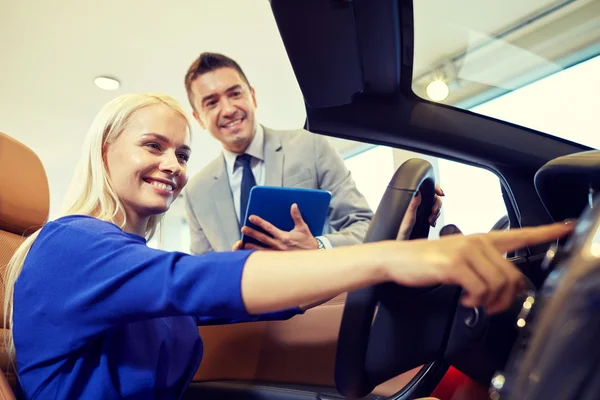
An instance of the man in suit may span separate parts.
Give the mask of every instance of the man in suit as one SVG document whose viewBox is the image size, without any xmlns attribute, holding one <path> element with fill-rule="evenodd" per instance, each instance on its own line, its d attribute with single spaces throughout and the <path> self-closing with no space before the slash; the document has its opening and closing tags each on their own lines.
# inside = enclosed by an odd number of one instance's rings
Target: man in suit
<svg viewBox="0 0 600 400">
<path fill-rule="evenodd" d="M 223 145 L 223 152 L 194 177 L 186 187 L 184 196 L 191 236 L 191 250 L 195 255 L 211 251 L 225 251 L 240 248 L 240 233 L 248 234 L 271 248 L 279 250 L 328 248 L 362 242 L 373 214 L 365 199 L 356 187 L 340 156 L 324 137 L 302 130 L 278 131 L 262 126 L 255 120 L 256 94 L 239 65 L 233 60 L 221 54 L 203 53 L 189 68 L 185 78 L 185 85 L 195 120 Z M 263 185 L 320 189 L 330 191 L 332 196 L 326 234 L 316 238 L 312 236 L 297 207 L 290 210 L 296 225 L 292 231 L 282 231 L 255 215 L 251 221 L 270 233 L 272 238 L 242 225 L 250 188 L 255 185 Z"/>
</svg>

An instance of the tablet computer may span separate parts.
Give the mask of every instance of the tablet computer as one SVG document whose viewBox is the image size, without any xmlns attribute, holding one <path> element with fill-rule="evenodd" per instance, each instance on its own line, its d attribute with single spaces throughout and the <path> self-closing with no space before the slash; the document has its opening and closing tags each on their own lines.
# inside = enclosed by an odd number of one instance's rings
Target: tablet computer
<svg viewBox="0 0 600 400">
<path fill-rule="evenodd" d="M 254 186 L 250 192 L 244 223 L 247 226 L 271 236 L 263 230 L 249 221 L 250 215 L 256 215 L 271 223 L 279 229 L 286 231 L 292 230 L 295 226 L 291 214 L 291 206 L 295 203 L 297 204 L 303 219 L 308 226 L 313 236 L 318 236 L 322 234 L 328 213 L 332 193 L 323 190 L 299 188 L 290 188 L 267 186 Z M 242 242 L 255 244 L 265 247 L 265 245 L 246 235 L 242 235 Z"/>
</svg>

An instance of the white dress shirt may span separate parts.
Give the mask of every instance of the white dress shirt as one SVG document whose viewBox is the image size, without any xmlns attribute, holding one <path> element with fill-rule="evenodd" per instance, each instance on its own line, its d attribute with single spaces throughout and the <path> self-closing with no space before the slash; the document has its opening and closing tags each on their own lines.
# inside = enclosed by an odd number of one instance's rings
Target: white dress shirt
<svg viewBox="0 0 600 400">
<path fill-rule="evenodd" d="M 264 143 L 264 129 L 259 123 L 256 128 L 256 132 L 252 141 L 244 153 L 253 157 L 251 160 L 250 166 L 257 185 L 265 185 Z M 240 217 L 240 195 L 243 170 L 241 162 L 236 160 L 239 154 L 223 149 L 227 172 L 234 203 L 234 207 L 239 222 Z M 326 248 L 332 248 L 331 242 L 323 235 L 318 237 Z"/>
</svg>

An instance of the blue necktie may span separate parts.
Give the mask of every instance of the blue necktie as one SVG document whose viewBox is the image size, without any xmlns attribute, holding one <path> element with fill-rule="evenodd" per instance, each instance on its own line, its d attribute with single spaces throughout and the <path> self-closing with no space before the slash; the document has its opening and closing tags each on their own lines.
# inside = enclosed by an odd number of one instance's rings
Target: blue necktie
<svg viewBox="0 0 600 400">
<path fill-rule="evenodd" d="M 241 185 L 240 196 L 240 227 L 244 226 L 245 217 L 250 191 L 256 184 L 254 176 L 251 169 L 250 163 L 253 157 L 247 154 L 242 154 L 237 157 L 242 166 L 242 172 L 243 172 Z"/>
</svg>

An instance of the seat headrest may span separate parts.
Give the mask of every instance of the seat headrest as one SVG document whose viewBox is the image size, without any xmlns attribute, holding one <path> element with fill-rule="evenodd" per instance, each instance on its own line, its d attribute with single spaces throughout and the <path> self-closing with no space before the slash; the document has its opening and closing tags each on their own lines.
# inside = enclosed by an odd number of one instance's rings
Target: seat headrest
<svg viewBox="0 0 600 400">
<path fill-rule="evenodd" d="M 6 231 L 20 235 L 29 235 L 42 226 L 47 221 L 49 210 L 49 188 L 46 173 L 39 158 L 31 149 L 7 135 L 0 132 L 0 230 Z"/>
<path fill-rule="evenodd" d="M 539 196 L 547 211 L 556 222 L 569 218 L 578 218 L 582 212 L 589 204 L 590 188 L 596 193 L 600 192 L 600 151 L 596 150 L 571 154 L 553 159 L 540 168 L 534 178 L 534 183 Z"/>
</svg>

